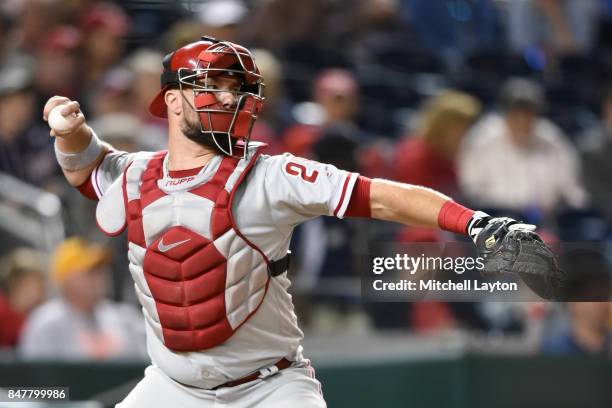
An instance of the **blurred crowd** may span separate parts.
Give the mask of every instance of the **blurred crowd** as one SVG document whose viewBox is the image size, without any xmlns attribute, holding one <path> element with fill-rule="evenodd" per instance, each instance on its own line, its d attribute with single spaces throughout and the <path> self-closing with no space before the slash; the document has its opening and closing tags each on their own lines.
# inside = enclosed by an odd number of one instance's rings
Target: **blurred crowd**
<svg viewBox="0 0 612 408">
<path fill-rule="evenodd" d="M 166 123 L 149 115 L 148 105 L 159 88 L 163 55 L 205 34 L 251 47 L 265 80 L 265 107 L 253 130 L 252 139 L 268 143 L 268 154 L 289 152 L 363 174 L 432 187 L 473 208 L 513 216 L 537 225 L 549 242 L 589 242 L 601 249 L 597 263 L 589 256 L 572 264 L 576 270 L 597 271 L 609 285 L 612 233 L 612 43 L 612 0 L 463 0 L 441 1 L 395 0 L 114 0 L 5 0 L 0 3 L 0 172 L 60 197 L 66 240 L 51 250 L 36 247 L 10 223 L 0 220 L 5 238 L 0 243 L 0 346 L 16 350 L 25 358 L 107 358 L 144 357 L 143 325 L 125 260 L 126 237 L 107 242 L 94 223 L 95 203 L 86 201 L 64 181 L 53 154 L 53 141 L 42 118 L 42 106 L 51 95 L 63 95 L 79 101 L 89 123 L 100 137 L 123 151 L 164 149 Z M 462 239 L 445 233 L 359 220 L 337 220 L 326 216 L 301 225 L 294 239 L 293 289 L 301 321 L 313 331 L 399 329 L 419 333 L 461 329 L 523 335 L 539 330 L 538 347 L 548 352 L 612 355 L 612 310 L 607 302 L 558 304 L 400 303 L 362 304 L 358 283 L 369 242 L 440 242 Z M 0 191 L 0 210 L 10 206 L 11 191 Z"/>
</svg>

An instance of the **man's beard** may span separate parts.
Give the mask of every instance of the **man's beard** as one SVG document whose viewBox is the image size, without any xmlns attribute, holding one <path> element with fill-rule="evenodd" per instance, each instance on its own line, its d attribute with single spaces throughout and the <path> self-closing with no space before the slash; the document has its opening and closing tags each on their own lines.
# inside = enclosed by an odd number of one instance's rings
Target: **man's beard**
<svg viewBox="0 0 612 408">
<path fill-rule="evenodd" d="M 201 130 L 201 126 L 199 122 L 192 122 L 184 116 L 183 117 L 180 126 L 181 131 L 186 137 L 202 146 L 212 149 L 221 154 L 226 154 L 223 150 L 230 152 L 230 139 L 227 134 L 219 132 L 212 133 Z M 213 138 L 213 133 L 214 135 L 214 141 Z"/>
</svg>

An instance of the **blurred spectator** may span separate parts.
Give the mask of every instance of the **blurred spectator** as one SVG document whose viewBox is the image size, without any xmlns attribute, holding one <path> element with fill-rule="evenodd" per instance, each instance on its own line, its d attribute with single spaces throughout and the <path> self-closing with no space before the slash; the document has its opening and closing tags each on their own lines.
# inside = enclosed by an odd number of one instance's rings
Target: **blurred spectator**
<svg viewBox="0 0 612 408">
<path fill-rule="evenodd" d="M 53 95 L 61 95 L 74 98 L 80 90 L 81 77 L 85 68 L 80 57 L 82 42 L 82 33 L 75 26 L 60 26 L 55 28 L 42 38 L 40 46 L 36 52 L 36 88 L 39 94 L 40 112 L 45 101 Z"/>
<path fill-rule="evenodd" d="M 297 2 L 291 2 L 283 0 L 256 0 L 253 5 L 253 11 L 249 19 L 249 23 L 245 28 L 243 36 L 249 42 L 251 46 L 263 48 L 276 52 L 284 50 L 289 44 L 293 44 L 306 39 L 310 45 L 325 34 L 321 27 L 325 18 L 324 0 L 304 0 Z"/>
<path fill-rule="evenodd" d="M 609 302 L 573 302 L 567 304 L 569 316 L 569 326 L 560 333 L 553 334 L 544 338 L 541 346 L 544 353 L 557 354 L 585 354 L 598 355 L 612 357 L 612 332 L 610 325 L 611 306 Z"/>
<path fill-rule="evenodd" d="M 358 85 L 352 73 L 343 69 L 329 69 L 324 71 L 315 79 L 314 90 L 314 101 L 320 105 L 323 110 L 323 123 L 327 124 L 341 122 L 351 122 L 358 109 Z"/>
<path fill-rule="evenodd" d="M 562 132 L 555 124 L 540 116 L 545 104 L 543 92 L 538 84 L 528 79 L 514 78 L 507 81 L 502 88 L 501 95 L 502 113 L 488 115 L 476 124 L 462 146 L 459 163 L 459 179 L 464 192 L 475 206 L 511 210 L 521 212 L 528 211 L 548 213 L 563 202 L 573 208 L 583 206 L 586 200 L 586 195 L 579 181 L 579 170 L 575 149 L 567 142 Z"/>
<path fill-rule="evenodd" d="M 442 93 L 426 101 L 420 113 L 420 122 L 416 135 L 407 137 L 398 143 L 394 160 L 395 166 L 394 180 L 430 187 L 456 198 L 458 185 L 455 169 L 455 161 L 457 157 L 460 144 L 472 123 L 476 120 L 480 112 L 480 104 L 475 98 L 467 94 L 451 90 Z"/>
<path fill-rule="evenodd" d="M 106 301 L 107 271 L 109 255 L 106 249 L 94 244 L 90 244 L 77 236 L 66 240 L 54 251 L 51 264 L 51 278 L 59 287 L 61 294 L 58 298 L 48 301 L 33 312 L 27 322 L 20 343 L 20 351 L 25 358 L 91 359 L 138 358 L 145 357 L 144 323 L 138 311 L 127 305 Z"/>
<path fill-rule="evenodd" d="M 266 151 L 267 154 L 276 154 L 283 153 L 285 149 L 280 137 L 292 121 L 291 112 L 291 103 L 286 97 L 282 81 L 283 74 L 281 65 L 277 59 L 271 52 L 261 49 L 255 49 L 253 52 L 258 68 L 264 79 L 265 86 L 264 90 L 265 102 L 263 109 L 254 125 L 251 137 L 254 140 L 263 142 L 268 144 Z"/>
<path fill-rule="evenodd" d="M 127 60 L 127 66 L 130 70 L 132 74 L 131 89 L 133 95 L 133 99 L 132 113 L 135 115 L 144 119 L 150 117 L 148 111 L 149 105 L 154 98 L 160 87 L 160 77 L 162 73 L 162 63 L 163 55 L 157 51 L 143 48 L 135 51 Z"/>
<path fill-rule="evenodd" d="M 582 147 L 582 172 L 584 184 L 591 198 L 592 206 L 604 216 L 610 225 L 612 225 L 612 184 L 612 143 L 612 85 L 609 85 L 604 96 L 601 108 L 601 116 L 600 123 L 583 134 L 580 139 Z"/>
<path fill-rule="evenodd" d="M 132 115 L 124 113 L 112 113 L 97 117 L 95 120 L 91 121 L 90 126 L 95 130 L 97 135 L 103 140 L 111 144 L 117 150 L 129 152 L 136 152 L 142 150 L 139 142 L 141 135 L 141 130 L 139 121 Z"/>
<path fill-rule="evenodd" d="M 92 91 L 87 99 L 81 102 L 83 110 L 93 117 L 108 114 L 126 112 L 130 111 L 134 105 L 132 92 L 132 87 L 135 79 L 131 71 L 124 67 L 117 67 L 106 72 L 102 79 Z"/>
<path fill-rule="evenodd" d="M 2 260 L 0 267 L 0 322 L 0 348 L 5 346 L 12 347 L 16 346 L 24 324 L 27 317 L 31 311 L 45 300 L 46 294 L 46 287 L 45 264 L 42 254 L 28 248 L 22 248 L 13 251 Z"/>
<path fill-rule="evenodd" d="M 36 110 L 36 101 L 33 89 L 32 67 L 19 61 L 18 63 L 9 62 L 0 69 L 0 171 L 14 176 L 24 181 L 38 185 L 43 185 L 55 174 L 59 172 L 53 153 L 52 143 L 48 128 L 38 121 L 39 116 Z"/>
<path fill-rule="evenodd" d="M 149 49 L 139 49 L 134 52 L 127 61 L 127 66 L 131 71 L 133 79 L 131 84 L 132 106 L 129 111 L 134 117 L 138 119 L 141 127 L 139 134 L 134 136 L 140 137 L 138 141 L 143 149 L 150 150 L 160 150 L 165 148 L 167 141 L 167 125 L 165 120 L 152 116 L 149 112 L 149 105 L 159 89 L 160 85 L 160 78 L 162 71 L 162 55 L 156 51 Z"/>
<path fill-rule="evenodd" d="M 562 246 L 558 258 L 559 266 L 567 275 L 567 282 L 564 295 L 569 302 L 567 306 L 569 320 L 555 330 L 551 330 L 542 340 L 542 350 L 547 353 L 566 354 L 585 354 L 606 355 L 612 358 L 612 310 L 610 301 L 612 292 L 612 269 L 605 253 L 604 246 L 593 244 L 587 246 L 578 244 Z"/>
<path fill-rule="evenodd" d="M 163 43 L 164 43 L 163 51 L 167 53 L 182 47 L 192 42 L 206 33 L 202 31 L 202 25 L 196 21 L 188 20 L 180 20 L 173 25 L 165 34 Z"/>
<path fill-rule="evenodd" d="M 350 26 L 350 30 L 346 32 L 344 40 L 348 42 L 352 56 L 358 65 L 362 63 L 372 63 L 379 52 L 394 49 L 408 49 L 419 48 L 415 37 L 407 24 L 401 20 L 400 0 L 360 0 L 355 2 L 345 2 L 346 7 L 350 4 L 352 11 L 343 13 L 353 17 Z"/>
<path fill-rule="evenodd" d="M 239 42 L 241 24 L 247 16 L 248 11 L 246 5 L 240 0 L 209 0 L 203 4 L 198 14 L 198 18 L 201 24 L 201 32 L 205 35 L 211 36 L 215 38 L 233 42 Z"/>
<path fill-rule="evenodd" d="M 24 0 L 22 1 L 13 2 L 11 9 L 8 11 L 15 13 L 16 17 L 15 27 L 16 31 L 14 40 L 16 45 L 21 52 L 32 54 L 40 47 L 41 41 L 48 35 L 51 28 L 58 24 L 62 8 L 58 6 L 57 1 L 43 0 Z"/>
<path fill-rule="evenodd" d="M 110 3 L 104 2 L 94 4 L 88 8 L 81 21 L 81 29 L 84 35 L 84 56 L 85 60 L 84 69 L 84 84 L 92 84 L 96 82 L 111 68 L 116 65 L 122 56 L 124 48 L 124 44 L 123 37 L 127 34 L 129 27 L 129 20 L 123 11 L 118 7 Z"/>
<path fill-rule="evenodd" d="M 540 49 L 550 56 L 560 56 L 578 53 L 584 54 L 590 52 L 595 38 L 594 36 L 595 20 L 598 14 L 598 7 L 597 0 L 583 0 L 579 1 L 567 0 L 522 0 L 509 2 L 508 23 L 510 45 L 515 52 L 522 53 L 530 49 Z"/>
<path fill-rule="evenodd" d="M 357 111 L 359 98 L 357 82 L 350 71 L 342 69 L 329 69 L 323 71 L 315 78 L 313 86 L 313 103 L 308 102 L 297 105 L 294 109 L 294 118 L 300 123 L 287 129 L 283 137 L 285 145 L 288 151 L 295 155 L 309 157 L 313 155 L 311 151 L 313 144 L 320 138 L 322 129 L 332 124 L 351 124 L 355 127 L 354 136 L 358 136 L 359 132 L 354 121 L 354 117 Z"/>
</svg>

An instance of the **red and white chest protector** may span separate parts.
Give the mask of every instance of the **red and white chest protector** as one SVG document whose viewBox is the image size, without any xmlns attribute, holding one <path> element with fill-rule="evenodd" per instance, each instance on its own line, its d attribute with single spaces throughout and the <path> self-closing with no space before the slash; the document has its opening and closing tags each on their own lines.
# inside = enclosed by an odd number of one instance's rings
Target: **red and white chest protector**
<svg viewBox="0 0 612 408">
<path fill-rule="evenodd" d="M 257 311 L 265 296 L 269 282 L 268 261 L 262 251 L 244 238 L 234 223 L 231 209 L 235 191 L 245 178 L 257 159 L 258 152 L 251 154 L 248 160 L 224 157 L 213 176 L 199 183 L 196 176 L 183 179 L 164 178 L 163 166 L 165 151 L 133 160 L 123 175 L 121 184 L 113 185 L 99 203 L 96 216 L 99 226 L 110 235 L 115 235 L 128 228 L 130 271 L 135 281 L 136 292 L 143 309 L 146 322 L 165 346 L 174 351 L 194 351 L 212 348 L 224 342 Z"/>
</svg>

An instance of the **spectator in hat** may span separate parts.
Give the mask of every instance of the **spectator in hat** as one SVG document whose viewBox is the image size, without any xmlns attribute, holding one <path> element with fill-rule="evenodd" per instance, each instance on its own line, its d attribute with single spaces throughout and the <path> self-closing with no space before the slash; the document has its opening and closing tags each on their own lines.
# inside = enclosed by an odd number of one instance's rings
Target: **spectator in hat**
<svg viewBox="0 0 612 408">
<path fill-rule="evenodd" d="M 27 320 L 19 346 L 21 354 L 27 358 L 94 359 L 144 358 L 146 354 L 144 339 L 144 323 L 138 312 L 130 306 L 109 301 L 106 297 L 107 269 L 110 260 L 108 250 L 95 244 L 91 244 L 78 237 L 68 239 L 58 246 L 53 254 L 51 264 L 51 279 L 59 288 L 60 296 L 47 302 L 35 310 Z"/>
<path fill-rule="evenodd" d="M 24 60 L 10 61 L 4 66 L 0 68 L 0 172 L 6 173 L 26 182 L 40 186 L 44 186 L 53 176 L 59 174 L 59 168 L 53 159 L 52 142 L 48 135 L 48 129 L 34 114 L 37 108 L 33 84 L 32 66 Z"/>
<path fill-rule="evenodd" d="M 46 296 L 46 281 L 44 256 L 37 251 L 27 248 L 19 248 L 4 257 L 1 263 L 0 272 L 0 323 L 0 347 L 15 347 L 17 343 L 25 321 L 30 312 L 44 301 Z"/>
<path fill-rule="evenodd" d="M 543 90 L 539 84 L 531 80 L 520 78 L 512 78 L 503 85 L 500 99 L 502 112 L 488 115 L 476 124 L 461 149 L 459 164 L 459 180 L 464 193 L 475 205 L 482 207 L 504 209 L 523 213 L 527 211 L 542 214 L 550 213 L 562 204 L 577 209 L 585 204 L 586 195 L 579 180 L 579 170 L 576 152 L 559 127 L 541 115 L 545 105 Z"/>
</svg>

